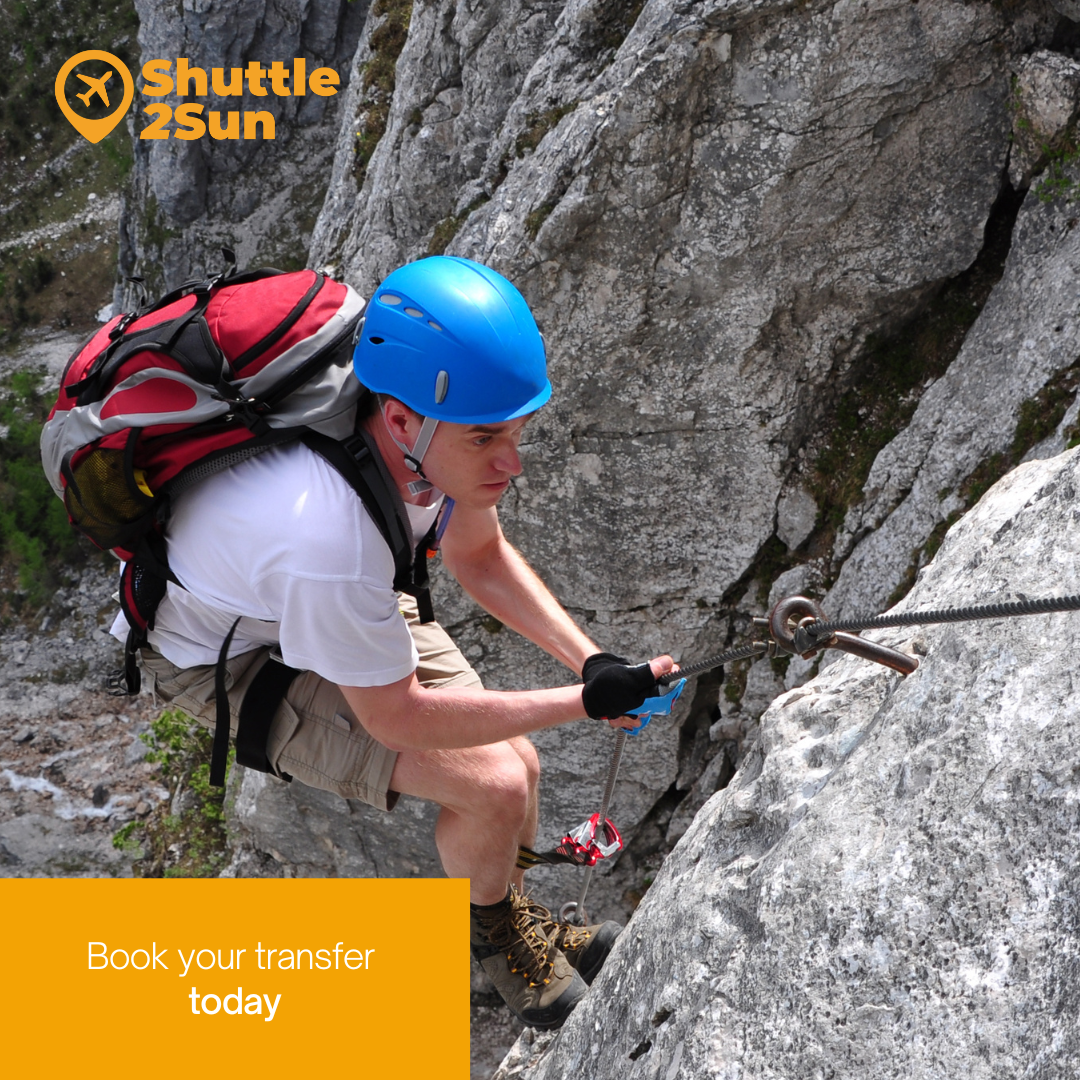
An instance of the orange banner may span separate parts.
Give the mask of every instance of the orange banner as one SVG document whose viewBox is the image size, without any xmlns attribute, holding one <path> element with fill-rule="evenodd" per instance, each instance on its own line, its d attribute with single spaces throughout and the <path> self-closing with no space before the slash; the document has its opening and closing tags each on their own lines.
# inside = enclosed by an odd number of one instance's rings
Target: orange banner
<svg viewBox="0 0 1080 1080">
<path fill-rule="evenodd" d="M 467 1077 L 469 1073 L 468 881 L 461 880 L 238 879 L 10 880 L 0 881 L 0 899 L 6 928 L 1 999 L 5 1031 L 5 1065 L 12 1076 L 41 1073 L 98 1077 L 218 1075 L 239 1067 L 267 1077 L 334 1068 L 364 1075 Z"/>
</svg>

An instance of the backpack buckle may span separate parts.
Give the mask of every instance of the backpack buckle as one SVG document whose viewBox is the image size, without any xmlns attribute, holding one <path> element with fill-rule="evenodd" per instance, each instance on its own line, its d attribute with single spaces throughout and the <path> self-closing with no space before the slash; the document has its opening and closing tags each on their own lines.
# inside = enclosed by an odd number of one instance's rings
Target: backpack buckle
<svg viewBox="0 0 1080 1080">
<path fill-rule="evenodd" d="M 138 311 L 132 311 L 123 314 L 120 320 L 117 324 L 109 333 L 110 340 L 114 341 L 123 336 L 129 326 L 135 321 L 138 316 Z"/>
</svg>

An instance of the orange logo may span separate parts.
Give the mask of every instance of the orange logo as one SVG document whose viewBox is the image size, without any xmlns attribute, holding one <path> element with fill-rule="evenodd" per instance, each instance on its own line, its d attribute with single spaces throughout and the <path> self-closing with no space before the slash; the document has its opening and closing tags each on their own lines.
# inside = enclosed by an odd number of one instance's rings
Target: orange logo
<svg viewBox="0 0 1080 1080">
<path fill-rule="evenodd" d="M 213 68 L 209 73 L 182 57 L 174 62 L 156 58 L 143 63 L 141 94 L 153 98 L 175 93 L 180 97 L 208 97 L 213 89 L 213 100 L 243 96 L 245 85 L 253 97 L 289 97 L 310 94 L 326 97 L 337 94 L 341 78 L 331 68 L 319 68 L 308 74 L 305 58 L 293 58 L 291 69 L 280 59 L 266 66 L 254 59 L 244 68 Z M 100 142 L 120 123 L 132 102 L 136 88 L 130 71 L 118 57 L 102 50 L 86 50 L 68 59 L 55 77 L 55 96 L 64 116 L 89 142 Z M 214 139 L 275 139 L 275 113 L 269 110 L 207 110 L 203 102 L 185 101 L 175 106 L 155 101 L 140 110 L 153 121 L 144 125 L 137 137 L 142 140 L 176 139 L 195 140 L 208 134 Z M 67 87 L 73 74 L 78 81 Z"/>
<path fill-rule="evenodd" d="M 55 82 L 55 95 L 62 112 L 75 129 L 90 142 L 97 143 L 106 137 L 124 117 L 134 97 L 134 81 L 126 65 L 116 55 L 100 50 L 85 50 L 68 59 L 58 73 Z M 75 73 L 83 85 L 76 83 L 72 99 L 80 103 L 78 109 L 68 100 L 66 84 L 74 69 L 89 61 L 96 62 L 87 66 L 87 70 Z"/>
</svg>

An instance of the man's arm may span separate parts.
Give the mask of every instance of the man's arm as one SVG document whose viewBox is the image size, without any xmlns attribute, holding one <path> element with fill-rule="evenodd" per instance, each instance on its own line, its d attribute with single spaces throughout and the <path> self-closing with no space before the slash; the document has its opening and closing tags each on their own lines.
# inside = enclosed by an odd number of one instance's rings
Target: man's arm
<svg viewBox="0 0 1080 1080">
<path fill-rule="evenodd" d="M 495 508 L 479 510 L 457 505 L 440 545 L 444 563 L 468 594 L 501 622 L 539 646 L 580 676 L 584 660 L 600 650 L 575 623 L 521 556 L 504 538 Z"/>
<path fill-rule="evenodd" d="M 341 690 L 360 722 L 375 739 L 394 750 L 454 749 L 494 743 L 585 717 L 581 685 L 538 690 L 505 692 L 461 687 L 429 689 L 421 686 L 414 675 L 385 686 L 365 687 L 341 686 Z M 655 678 L 671 670 L 674 664 L 668 655 L 651 660 L 652 673 Z M 620 725 L 634 730 L 642 721 L 624 716 Z"/>
<path fill-rule="evenodd" d="M 528 691 L 503 692 L 469 688 L 424 688 L 413 675 L 386 686 L 341 688 L 351 708 L 370 734 L 389 748 L 399 750 L 454 749 L 495 743 L 520 735 L 525 735 L 587 716 L 580 685 Z M 458 505 L 440 546 L 446 564 L 468 593 L 501 622 L 538 644 L 579 675 L 585 660 L 598 651 L 596 645 L 582 632 L 502 534 L 495 510 L 479 511 Z M 666 655 L 650 662 L 655 678 L 673 669 L 672 659 Z M 608 722 L 634 731 L 642 723 L 636 717 L 623 717 Z"/>
<path fill-rule="evenodd" d="M 535 691 L 500 692 L 469 688 L 428 689 L 421 686 L 413 675 L 398 682 L 380 687 L 341 687 L 343 694 L 359 720 L 373 737 L 393 750 L 450 749 L 491 744 L 584 717 L 580 685 Z"/>
</svg>

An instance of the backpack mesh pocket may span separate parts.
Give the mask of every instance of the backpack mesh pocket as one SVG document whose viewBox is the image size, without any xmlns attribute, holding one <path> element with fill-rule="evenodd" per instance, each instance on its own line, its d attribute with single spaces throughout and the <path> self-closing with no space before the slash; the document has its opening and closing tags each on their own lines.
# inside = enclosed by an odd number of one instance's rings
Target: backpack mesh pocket
<svg viewBox="0 0 1080 1080">
<path fill-rule="evenodd" d="M 162 534 L 152 531 L 144 537 L 132 559 L 125 564 L 120 592 L 121 606 L 130 626 L 142 634 L 153 628 L 155 612 L 166 593 L 170 577 L 165 542 Z"/>
<path fill-rule="evenodd" d="M 98 447 L 85 454 L 73 469 L 69 465 L 64 471 L 68 480 L 64 494 L 65 506 L 73 524 L 101 548 L 124 548 L 148 528 L 153 519 L 157 500 L 139 488 L 126 450 Z"/>
</svg>

